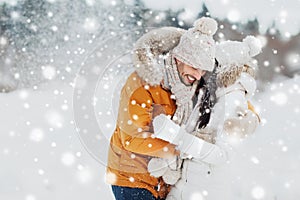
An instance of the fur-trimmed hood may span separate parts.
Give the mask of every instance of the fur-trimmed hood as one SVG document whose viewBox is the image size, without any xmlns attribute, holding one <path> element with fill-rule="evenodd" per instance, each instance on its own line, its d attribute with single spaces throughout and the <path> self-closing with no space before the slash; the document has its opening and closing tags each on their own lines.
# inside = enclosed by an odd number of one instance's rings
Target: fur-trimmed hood
<svg viewBox="0 0 300 200">
<path fill-rule="evenodd" d="M 155 85 L 159 85 L 164 78 L 164 59 L 165 55 L 169 53 L 173 49 L 177 46 L 183 33 L 187 31 L 179 28 L 171 27 L 164 27 L 162 28 L 154 29 L 144 35 L 136 42 L 133 53 L 133 63 L 136 69 L 137 74 L 141 77 L 144 81 L 153 86 Z"/>
</svg>

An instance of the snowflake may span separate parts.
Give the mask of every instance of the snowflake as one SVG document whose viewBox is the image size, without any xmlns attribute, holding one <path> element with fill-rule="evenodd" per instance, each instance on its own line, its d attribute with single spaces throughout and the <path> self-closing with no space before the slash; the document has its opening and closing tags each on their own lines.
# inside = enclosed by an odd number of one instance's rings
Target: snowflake
<svg viewBox="0 0 300 200">
<path fill-rule="evenodd" d="M 138 115 L 135 114 L 131 117 L 135 120 L 138 120 L 139 119 Z"/>
<path fill-rule="evenodd" d="M 57 1 L 55 0 L 46 0 L 50 3 L 55 3 Z"/>
<path fill-rule="evenodd" d="M 264 199 L 265 195 L 265 189 L 261 186 L 254 186 L 256 187 L 252 188 L 251 194 L 253 198 L 257 200 Z"/>
<path fill-rule="evenodd" d="M 117 4 L 117 2 L 113 0 L 111 2 L 112 7 L 113 6 L 116 6 Z"/>
<path fill-rule="evenodd" d="M 290 66 L 294 68 L 298 68 L 299 64 L 300 58 L 299 54 L 295 52 L 290 52 L 292 53 L 287 54 L 285 58 L 285 60 L 288 64 Z"/>
<path fill-rule="evenodd" d="M 58 112 L 54 110 L 49 110 L 51 111 L 47 111 L 45 115 L 46 121 L 51 125 L 55 127 L 60 128 L 63 126 L 64 119 L 62 115 Z"/>
<path fill-rule="evenodd" d="M 108 18 L 110 21 L 114 21 L 114 17 L 113 16 L 109 16 Z"/>
<path fill-rule="evenodd" d="M 268 61 L 264 61 L 263 65 L 266 67 L 268 67 L 270 64 L 270 62 Z"/>
<path fill-rule="evenodd" d="M 130 177 L 129 180 L 130 182 L 134 182 L 136 180 L 132 177 Z"/>
<path fill-rule="evenodd" d="M 272 101 L 276 104 L 282 106 L 287 104 L 288 100 L 288 98 L 286 94 L 282 92 L 280 92 L 276 93 L 277 94 L 271 96 L 270 99 Z"/>
<path fill-rule="evenodd" d="M 45 171 L 43 169 L 39 169 L 38 172 L 39 175 L 44 175 Z"/>
<path fill-rule="evenodd" d="M 19 98 L 23 100 L 27 99 L 29 95 L 28 91 L 27 91 L 23 89 L 19 91 L 18 94 Z"/>
<path fill-rule="evenodd" d="M 1 46 L 5 46 L 8 42 L 7 38 L 3 37 L 0 37 L 0 44 Z"/>
<path fill-rule="evenodd" d="M 34 195 L 30 194 L 28 194 L 27 196 L 26 194 L 25 200 L 36 200 L 36 197 Z"/>
<path fill-rule="evenodd" d="M 53 26 L 52 25 L 51 30 L 54 32 L 58 31 L 58 27 L 57 26 Z"/>
<path fill-rule="evenodd" d="M 84 183 L 89 183 L 93 178 L 93 176 L 91 170 L 87 169 L 89 168 L 85 168 L 77 172 L 77 178 L 81 183 L 86 184 Z"/>
<path fill-rule="evenodd" d="M 85 0 L 86 4 L 89 6 L 93 6 L 95 4 L 95 0 Z"/>
<path fill-rule="evenodd" d="M 53 17 L 53 13 L 52 12 L 48 12 L 47 15 L 49 18 Z"/>
<path fill-rule="evenodd" d="M 27 103 L 23 103 L 25 104 L 23 105 L 25 109 L 29 109 L 30 107 L 31 106 Z"/>
<path fill-rule="evenodd" d="M 164 147 L 163 150 L 164 152 L 168 152 L 169 151 L 168 147 Z"/>
<path fill-rule="evenodd" d="M 117 178 L 117 176 L 113 173 L 109 172 L 107 173 L 105 179 L 106 177 L 107 182 L 112 183 L 112 184 L 116 182 Z"/>
<path fill-rule="evenodd" d="M 48 65 L 50 66 L 42 66 L 42 68 L 43 72 L 42 70 L 43 75 L 45 78 L 50 80 L 54 78 L 56 74 L 56 70 L 55 67 Z"/>
<path fill-rule="evenodd" d="M 255 164 L 259 164 L 260 162 L 258 158 L 254 156 L 252 158 L 251 156 L 251 161 Z"/>
<path fill-rule="evenodd" d="M 61 107 L 61 109 L 65 111 L 68 110 L 68 105 L 67 104 L 63 104 Z"/>
<path fill-rule="evenodd" d="M 72 166 L 75 162 L 75 155 L 74 157 L 73 153 L 69 152 L 66 152 L 62 154 L 61 158 L 61 162 L 66 166 Z"/>
<path fill-rule="evenodd" d="M 178 18 L 180 21 L 191 22 L 196 18 L 197 14 L 196 12 L 190 9 L 185 9 L 184 12 L 180 13 L 178 16 Z"/>
<path fill-rule="evenodd" d="M 287 146 L 283 146 L 281 150 L 284 152 L 287 152 L 288 151 L 288 147 Z"/>
<path fill-rule="evenodd" d="M 18 13 L 19 12 L 13 11 L 11 13 L 10 12 L 11 18 L 15 20 L 20 18 L 20 14 Z"/>
<path fill-rule="evenodd" d="M 19 73 L 15 73 L 14 75 L 15 79 L 19 79 L 20 78 L 20 74 Z"/>
<path fill-rule="evenodd" d="M 30 133 L 29 139 L 32 141 L 37 142 L 38 142 L 42 141 L 44 138 L 44 133 L 42 129 L 37 128 L 33 129 Z"/>
<path fill-rule="evenodd" d="M 130 157 L 133 159 L 136 158 L 136 155 L 132 153 Z"/>
<path fill-rule="evenodd" d="M 194 192 L 196 193 L 192 193 L 190 199 L 191 200 L 204 200 L 204 199 L 203 195 L 199 192 Z"/>
<path fill-rule="evenodd" d="M 84 30 L 91 32 L 92 32 L 98 29 L 98 25 L 99 26 L 96 19 L 90 18 L 86 18 L 84 23 L 83 26 Z"/>
<path fill-rule="evenodd" d="M 219 34 L 218 32 L 218 36 L 221 40 L 222 39 L 226 36 L 224 34 L 220 32 Z"/>
<path fill-rule="evenodd" d="M 240 16 L 241 18 L 240 13 L 238 10 L 233 9 L 229 11 L 227 17 L 229 20 L 229 21 L 233 22 L 237 22 L 240 21 Z"/>
</svg>

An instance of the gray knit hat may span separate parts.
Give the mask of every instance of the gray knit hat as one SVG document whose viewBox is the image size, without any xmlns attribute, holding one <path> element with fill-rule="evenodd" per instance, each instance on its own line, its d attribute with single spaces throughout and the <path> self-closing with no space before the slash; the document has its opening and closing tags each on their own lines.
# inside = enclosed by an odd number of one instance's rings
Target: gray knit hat
<svg viewBox="0 0 300 200">
<path fill-rule="evenodd" d="M 203 17 L 197 20 L 196 20 L 193 27 L 189 29 L 181 36 L 179 44 L 174 48 L 172 54 L 178 59 L 186 64 L 196 68 L 208 71 L 212 71 L 214 67 L 215 60 L 215 42 L 212 36 L 216 33 L 217 29 L 217 23 L 213 18 Z"/>
</svg>

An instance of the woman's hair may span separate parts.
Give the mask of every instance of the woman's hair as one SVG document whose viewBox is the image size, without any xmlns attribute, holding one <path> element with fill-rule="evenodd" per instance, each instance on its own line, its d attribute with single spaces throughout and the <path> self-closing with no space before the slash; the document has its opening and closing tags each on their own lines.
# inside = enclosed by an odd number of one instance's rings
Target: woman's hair
<svg viewBox="0 0 300 200">
<path fill-rule="evenodd" d="M 203 94 L 201 98 L 201 103 L 199 109 L 200 115 L 197 123 L 199 124 L 197 129 L 201 129 L 206 127 L 209 122 L 212 109 L 212 108 L 216 102 L 216 97 L 215 93 L 217 88 L 216 79 L 217 75 L 216 71 L 218 66 L 218 63 L 216 59 L 215 62 L 215 67 L 213 71 L 211 72 L 207 72 L 203 78 L 202 76 L 197 87 L 195 94 L 197 98 L 201 90 Z"/>
</svg>

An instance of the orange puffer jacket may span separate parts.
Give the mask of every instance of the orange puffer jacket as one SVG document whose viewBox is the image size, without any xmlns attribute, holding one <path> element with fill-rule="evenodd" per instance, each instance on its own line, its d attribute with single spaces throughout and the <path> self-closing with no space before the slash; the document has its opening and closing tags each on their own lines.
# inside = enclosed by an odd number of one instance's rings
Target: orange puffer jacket
<svg viewBox="0 0 300 200">
<path fill-rule="evenodd" d="M 153 157 L 158 157 L 167 158 L 178 154 L 174 145 L 159 139 L 151 137 L 153 132 L 152 121 L 155 116 L 162 113 L 172 116 L 176 109 L 175 101 L 170 98 L 171 92 L 162 88 L 161 86 L 150 86 L 138 76 L 136 72 L 130 75 L 130 76 L 122 89 L 116 128 L 111 138 L 108 159 L 107 174 L 106 179 L 109 184 L 120 186 L 139 188 L 144 188 L 152 192 L 155 197 L 165 197 L 170 189 L 169 186 L 164 183 L 161 178 L 156 178 L 150 175 L 147 170 L 148 161 Z"/>
</svg>

